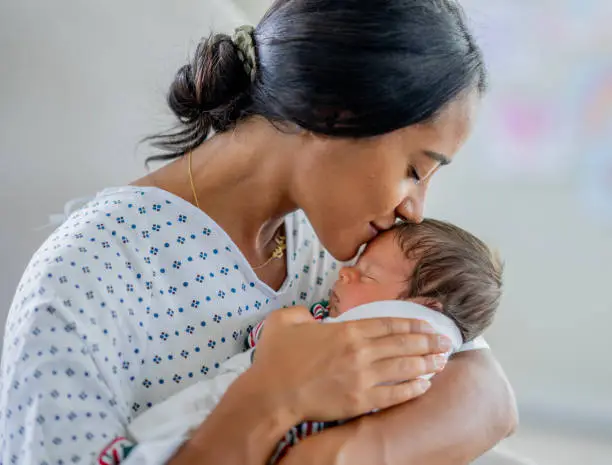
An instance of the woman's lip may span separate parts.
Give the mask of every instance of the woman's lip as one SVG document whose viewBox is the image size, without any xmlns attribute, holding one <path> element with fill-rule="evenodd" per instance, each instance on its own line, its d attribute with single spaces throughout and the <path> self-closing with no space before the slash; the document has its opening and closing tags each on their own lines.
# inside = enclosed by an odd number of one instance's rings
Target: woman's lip
<svg viewBox="0 0 612 465">
<path fill-rule="evenodd" d="M 381 231 L 374 223 L 369 223 L 369 226 L 371 230 L 371 234 L 372 238 L 376 237 Z"/>
<path fill-rule="evenodd" d="M 389 230 L 394 226 L 395 222 L 392 223 L 387 225 L 381 225 L 375 222 L 371 222 L 370 224 L 380 232 L 384 232 Z"/>
</svg>

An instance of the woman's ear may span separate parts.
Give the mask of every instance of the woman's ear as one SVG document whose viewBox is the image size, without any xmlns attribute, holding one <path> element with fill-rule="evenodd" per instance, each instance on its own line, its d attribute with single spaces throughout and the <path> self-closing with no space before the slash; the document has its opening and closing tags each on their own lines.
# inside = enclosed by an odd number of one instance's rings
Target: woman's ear
<svg viewBox="0 0 612 465">
<path fill-rule="evenodd" d="M 421 297 L 417 297 L 408 300 L 421 305 L 427 307 L 434 311 L 443 312 L 443 306 L 441 302 L 433 298 Z"/>
</svg>

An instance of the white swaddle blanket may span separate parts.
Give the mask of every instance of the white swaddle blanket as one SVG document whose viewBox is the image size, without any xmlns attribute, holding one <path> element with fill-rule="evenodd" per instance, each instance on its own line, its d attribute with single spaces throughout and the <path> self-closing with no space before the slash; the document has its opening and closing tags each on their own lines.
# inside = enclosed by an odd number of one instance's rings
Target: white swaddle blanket
<svg viewBox="0 0 612 465">
<path fill-rule="evenodd" d="M 440 312 L 409 301 L 389 300 L 391 301 L 380 301 L 359 306 L 348 311 L 336 318 L 328 318 L 324 322 L 341 322 L 364 319 L 385 317 L 394 318 L 407 318 L 427 321 L 433 327 L 436 332 L 449 338 L 452 342 L 452 349 L 451 353 L 458 351 L 461 347 L 463 343 L 462 337 L 460 332 L 454 321 Z"/>
<path fill-rule="evenodd" d="M 231 358 L 221 366 L 217 375 L 212 379 L 199 382 L 156 405 L 132 421 L 127 430 L 135 442 L 157 441 L 161 440 L 166 441 L 174 438 L 174 443 L 181 438 L 187 439 L 190 431 L 198 427 L 214 409 L 228 388 L 251 364 L 251 349 Z M 462 346 L 461 334 L 453 321 L 441 313 L 411 302 L 401 301 L 384 301 L 359 306 L 346 312 L 337 318 L 326 319 L 324 323 L 330 323 L 381 317 L 408 318 L 424 320 L 430 323 L 437 332 L 450 338 L 453 345 L 453 353 Z"/>
</svg>

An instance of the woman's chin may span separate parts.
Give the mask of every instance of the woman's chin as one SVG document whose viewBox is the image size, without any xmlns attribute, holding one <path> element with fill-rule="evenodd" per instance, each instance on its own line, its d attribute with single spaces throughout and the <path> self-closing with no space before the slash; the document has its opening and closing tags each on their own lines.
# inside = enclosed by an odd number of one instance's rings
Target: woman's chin
<svg viewBox="0 0 612 465">
<path fill-rule="evenodd" d="M 351 262 L 359 256 L 371 238 L 368 234 L 357 234 L 349 229 L 345 229 L 344 231 L 333 231 L 337 234 L 332 235 L 321 235 L 321 241 L 326 250 L 337 260 L 341 262 Z"/>
<path fill-rule="evenodd" d="M 355 247 L 347 248 L 347 244 L 338 244 L 337 245 L 327 248 L 328 252 L 338 261 L 343 262 L 349 262 L 356 258 L 359 255 L 363 245 L 358 245 Z"/>
</svg>

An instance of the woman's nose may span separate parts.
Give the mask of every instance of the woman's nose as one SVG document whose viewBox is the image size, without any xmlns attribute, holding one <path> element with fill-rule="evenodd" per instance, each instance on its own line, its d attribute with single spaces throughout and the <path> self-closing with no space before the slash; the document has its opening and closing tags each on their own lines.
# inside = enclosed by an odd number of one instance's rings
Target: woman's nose
<svg viewBox="0 0 612 465">
<path fill-rule="evenodd" d="M 339 271 L 339 276 L 341 283 L 345 284 L 349 284 L 355 281 L 358 277 L 358 271 L 353 267 L 344 267 Z"/>
<path fill-rule="evenodd" d="M 425 197 L 427 186 L 423 186 L 417 191 L 403 199 L 396 209 L 396 215 L 409 221 L 417 224 L 423 222 Z"/>
<path fill-rule="evenodd" d="M 414 202 L 413 199 L 407 198 L 409 199 L 405 199 L 397 210 L 397 215 L 409 221 L 417 224 L 423 222 L 423 206 L 421 202 Z"/>
</svg>

